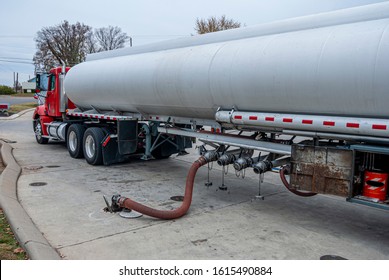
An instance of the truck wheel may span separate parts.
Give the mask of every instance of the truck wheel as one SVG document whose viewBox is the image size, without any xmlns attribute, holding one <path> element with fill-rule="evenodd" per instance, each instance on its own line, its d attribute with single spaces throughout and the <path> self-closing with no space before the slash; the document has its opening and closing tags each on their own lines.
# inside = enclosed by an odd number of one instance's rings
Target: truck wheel
<svg viewBox="0 0 389 280">
<path fill-rule="evenodd" d="M 37 143 L 42 144 L 47 144 L 49 140 L 48 138 L 44 138 L 42 132 L 42 127 L 40 118 L 39 117 L 35 119 L 33 123 L 33 127 L 35 134 L 35 136 Z"/>
<path fill-rule="evenodd" d="M 97 127 L 89 127 L 85 132 L 83 139 L 83 146 L 84 156 L 87 162 L 92 165 L 100 165 L 103 163 L 102 146 L 102 142 L 104 138 L 104 133 L 102 129 Z"/>
<path fill-rule="evenodd" d="M 83 151 L 82 145 L 83 141 L 83 137 L 85 132 L 85 127 L 80 124 L 72 124 L 69 128 L 67 132 L 67 148 L 69 153 L 72 158 L 81 158 L 84 156 Z"/>
</svg>

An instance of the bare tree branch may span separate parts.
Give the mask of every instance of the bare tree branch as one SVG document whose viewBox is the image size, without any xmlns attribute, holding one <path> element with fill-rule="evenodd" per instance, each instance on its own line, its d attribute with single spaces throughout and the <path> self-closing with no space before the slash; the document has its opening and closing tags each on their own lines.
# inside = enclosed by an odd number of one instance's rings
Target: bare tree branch
<svg viewBox="0 0 389 280">
<path fill-rule="evenodd" d="M 46 71 L 58 65 L 63 61 L 68 65 L 72 66 L 85 60 L 87 54 L 97 52 L 116 49 L 124 47 L 130 37 L 119 28 L 110 26 L 97 29 L 93 32 L 91 27 L 78 22 L 74 25 L 65 20 L 61 24 L 54 26 L 42 28 L 37 34 L 35 39 L 37 50 L 33 59 L 36 69 Z"/>
<path fill-rule="evenodd" d="M 98 46 L 97 51 L 105 51 L 112 50 L 124 47 L 125 43 L 129 41 L 129 37 L 126 33 L 122 32 L 121 28 L 117 27 L 109 26 L 107 27 L 99 28 L 95 30 L 95 36 L 96 42 Z"/>
<path fill-rule="evenodd" d="M 195 28 L 194 28 L 197 33 L 198 34 L 202 34 L 220 31 L 224 30 L 237 28 L 241 27 L 241 23 L 233 20 L 234 19 L 229 19 L 224 15 L 223 14 L 220 18 L 216 18 L 215 16 L 210 17 L 207 19 L 200 19 L 198 18 L 196 19 Z"/>
</svg>

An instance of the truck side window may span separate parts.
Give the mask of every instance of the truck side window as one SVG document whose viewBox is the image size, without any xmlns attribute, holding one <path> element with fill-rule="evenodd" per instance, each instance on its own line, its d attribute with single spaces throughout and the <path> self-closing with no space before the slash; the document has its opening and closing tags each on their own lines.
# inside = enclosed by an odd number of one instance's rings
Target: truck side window
<svg viewBox="0 0 389 280">
<path fill-rule="evenodd" d="M 55 84 L 56 76 L 54 75 L 50 75 L 50 78 L 49 91 L 51 91 L 55 89 Z"/>
</svg>

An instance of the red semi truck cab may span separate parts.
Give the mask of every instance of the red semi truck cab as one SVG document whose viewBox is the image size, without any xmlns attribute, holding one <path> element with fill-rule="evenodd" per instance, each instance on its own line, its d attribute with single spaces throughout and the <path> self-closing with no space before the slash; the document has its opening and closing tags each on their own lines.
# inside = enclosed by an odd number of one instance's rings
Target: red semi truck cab
<svg viewBox="0 0 389 280">
<path fill-rule="evenodd" d="M 64 112 L 63 108 L 61 106 L 65 105 L 65 109 L 69 108 L 71 109 L 76 107 L 70 100 L 66 100 L 66 104 L 61 104 L 61 95 L 64 94 L 63 84 L 63 80 L 64 76 L 70 69 L 70 67 L 57 67 L 50 70 L 49 73 L 37 74 L 37 85 L 36 87 L 38 94 L 43 88 L 47 90 L 45 102 L 42 108 L 37 108 L 37 110 L 43 110 L 46 112 L 45 115 L 54 118 L 61 117 Z M 43 75 L 48 75 L 47 85 L 42 85 L 41 82 L 45 82 L 40 77 Z M 62 72 L 65 68 L 65 73 Z"/>
<path fill-rule="evenodd" d="M 74 109 L 75 105 L 66 96 L 64 90 L 64 77 L 71 67 L 57 67 L 50 70 L 49 73 L 45 73 L 37 74 L 36 85 L 36 91 L 39 95 L 43 90 L 47 90 L 43 105 L 39 105 L 35 110 L 33 116 L 33 124 L 37 142 L 42 144 L 48 142 L 48 137 L 47 124 L 56 121 L 62 121 L 65 117 L 66 109 Z M 42 79 L 42 75 L 48 76 L 48 79 Z"/>
</svg>

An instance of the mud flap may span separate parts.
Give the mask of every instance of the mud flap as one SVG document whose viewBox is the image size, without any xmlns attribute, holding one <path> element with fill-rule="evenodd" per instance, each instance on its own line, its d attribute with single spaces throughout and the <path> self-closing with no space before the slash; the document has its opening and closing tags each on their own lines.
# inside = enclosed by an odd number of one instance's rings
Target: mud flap
<svg viewBox="0 0 389 280">
<path fill-rule="evenodd" d="M 116 136 L 115 138 L 114 138 L 109 135 L 107 135 L 104 139 L 102 143 L 102 147 L 103 161 L 104 165 L 110 165 L 116 163 L 122 162 L 128 159 L 128 156 L 122 155 L 119 152 L 117 140 Z"/>
<path fill-rule="evenodd" d="M 136 120 L 120 120 L 122 121 L 118 121 L 118 134 L 117 132 L 118 137 L 117 142 L 118 150 L 121 155 L 127 155 L 135 153 L 137 151 L 138 139 L 138 121 Z"/>
</svg>

